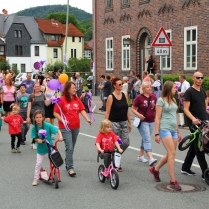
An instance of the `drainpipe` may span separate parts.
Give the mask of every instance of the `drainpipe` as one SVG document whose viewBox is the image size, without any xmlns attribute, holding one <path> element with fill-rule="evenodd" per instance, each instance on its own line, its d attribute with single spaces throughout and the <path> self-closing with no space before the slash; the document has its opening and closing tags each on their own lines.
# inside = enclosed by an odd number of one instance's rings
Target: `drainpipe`
<svg viewBox="0 0 209 209">
<path fill-rule="evenodd" d="M 94 18 L 93 26 L 93 39 L 94 43 L 93 50 L 93 83 L 94 81 L 93 90 L 93 95 L 97 96 L 96 95 L 96 0 L 94 0 L 93 11 L 93 20 Z"/>
</svg>

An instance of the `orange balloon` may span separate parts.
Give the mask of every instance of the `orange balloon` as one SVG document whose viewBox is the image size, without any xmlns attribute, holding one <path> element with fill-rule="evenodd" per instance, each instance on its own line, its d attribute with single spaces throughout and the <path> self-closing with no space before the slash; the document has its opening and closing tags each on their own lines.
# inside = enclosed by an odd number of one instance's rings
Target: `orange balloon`
<svg viewBox="0 0 209 209">
<path fill-rule="evenodd" d="M 65 84 L 68 80 L 68 75 L 66 74 L 61 74 L 58 79 L 61 84 Z"/>
</svg>

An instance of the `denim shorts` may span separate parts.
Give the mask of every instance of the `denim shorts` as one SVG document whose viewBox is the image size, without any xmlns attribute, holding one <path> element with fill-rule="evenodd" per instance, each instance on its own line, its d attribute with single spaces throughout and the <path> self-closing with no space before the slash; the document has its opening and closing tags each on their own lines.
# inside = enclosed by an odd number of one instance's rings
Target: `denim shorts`
<svg viewBox="0 0 209 209">
<path fill-rule="evenodd" d="M 172 138 L 176 140 L 177 138 L 178 140 L 178 136 L 177 132 L 175 132 L 167 130 L 160 130 L 159 133 L 161 139 L 167 137 L 171 136 Z"/>
</svg>

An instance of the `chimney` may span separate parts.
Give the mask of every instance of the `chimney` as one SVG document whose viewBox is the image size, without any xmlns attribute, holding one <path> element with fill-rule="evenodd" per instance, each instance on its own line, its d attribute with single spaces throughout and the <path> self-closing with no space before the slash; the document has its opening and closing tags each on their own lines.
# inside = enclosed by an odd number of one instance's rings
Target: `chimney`
<svg viewBox="0 0 209 209">
<path fill-rule="evenodd" d="M 5 9 L 3 9 L 2 12 L 4 15 L 8 15 L 8 11 Z"/>
</svg>

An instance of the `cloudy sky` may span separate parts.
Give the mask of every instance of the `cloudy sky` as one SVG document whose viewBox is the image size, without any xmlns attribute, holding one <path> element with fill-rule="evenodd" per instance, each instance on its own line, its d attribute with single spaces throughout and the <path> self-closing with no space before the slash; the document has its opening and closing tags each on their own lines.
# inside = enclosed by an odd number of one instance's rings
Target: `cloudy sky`
<svg viewBox="0 0 209 209">
<path fill-rule="evenodd" d="M 64 5 L 62 4 L 67 4 L 67 0 L 58 0 L 60 1 L 54 0 L 18 0 L 20 1 L 14 0 L 3 0 L 5 1 L 1 1 L 0 8 L 0 13 L 2 13 L 2 9 L 6 9 L 7 10 L 9 14 L 18 12 L 18 11 L 26 9 L 32 7 L 48 5 L 52 5 L 59 4 Z M 76 7 L 85 11 L 92 14 L 92 0 L 69 0 L 69 4 L 73 7 Z"/>
</svg>

